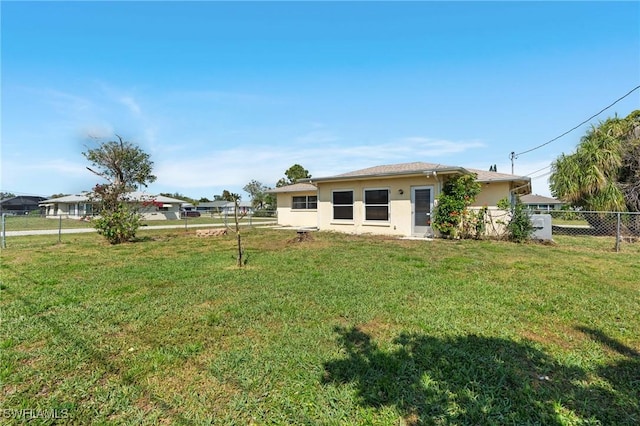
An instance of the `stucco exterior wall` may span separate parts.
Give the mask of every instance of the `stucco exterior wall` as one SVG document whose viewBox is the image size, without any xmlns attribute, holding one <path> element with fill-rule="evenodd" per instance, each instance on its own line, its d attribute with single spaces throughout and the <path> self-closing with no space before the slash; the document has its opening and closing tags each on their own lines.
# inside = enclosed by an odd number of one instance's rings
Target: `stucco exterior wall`
<svg viewBox="0 0 640 426">
<path fill-rule="evenodd" d="M 315 196 L 317 192 L 311 191 L 305 192 L 290 192 L 277 194 L 277 223 L 282 226 L 303 227 L 318 227 L 318 213 L 317 209 L 292 209 L 292 202 L 293 196 Z"/>
<path fill-rule="evenodd" d="M 278 206 L 278 224 L 283 226 L 304 227 L 317 227 L 321 230 L 360 234 L 372 234 L 396 236 L 411 236 L 413 231 L 412 222 L 412 187 L 429 187 L 432 191 L 432 213 L 437 203 L 437 198 L 442 188 L 443 176 L 414 175 L 416 176 L 390 177 L 367 179 L 356 179 L 337 182 L 326 181 L 317 182 L 318 189 L 317 193 L 318 199 L 317 210 L 292 210 L 292 200 L 293 196 L 316 195 L 314 191 L 304 192 L 290 192 L 277 194 Z M 496 235 L 504 231 L 504 225 L 498 223 L 505 219 L 505 212 L 497 209 L 498 200 L 510 197 L 511 182 L 493 182 L 482 184 L 481 192 L 472 207 L 480 208 L 484 206 L 489 206 L 488 214 L 494 219 L 487 228 L 487 234 Z M 389 218 L 385 221 L 366 221 L 365 216 L 364 191 L 373 189 L 389 189 Z M 334 219 L 332 196 L 333 191 L 353 191 L 353 220 Z"/>
<path fill-rule="evenodd" d="M 511 182 L 492 182 L 490 183 L 482 183 L 481 191 L 476 200 L 472 205 L 480 207 L 485 206 L 497 206 L 499 200 L 506 198 L 510 201 L 510 196 Z"/>
<path fill-rule="evenodd" d="M 390 178 L 319 183 L 318 206 L 318 224 L 320 230 L 325 230 L 360 234 L 367 233 L 383 235 L 389 235 L 406 236 L 411 235 L 411 221 L 412 217 L 411 204 L 411 188 L 415 186 L 431 186 L 433 190 L 433 198 L 437 197 L 440 189 L 440 184 L 434 177 L 420 176 L 413 177 Z M 364 189 L 388 189 L 390 194 L 389 207 L 389 221 L 365 221 Z M 337 190 L 352 190 L 354 198 L 353 211 L 353 220 L 333 220 L 332 192 Z"/>
</svg>

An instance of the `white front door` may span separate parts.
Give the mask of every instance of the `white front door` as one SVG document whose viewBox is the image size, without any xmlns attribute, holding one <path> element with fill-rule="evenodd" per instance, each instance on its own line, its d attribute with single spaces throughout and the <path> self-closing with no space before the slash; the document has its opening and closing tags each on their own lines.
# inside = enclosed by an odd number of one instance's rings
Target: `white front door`
<svg viewBox="0 0 640 426">
<path fill-rule="evenodd" d="M 431 215 L 433 204 L 434 191 L 432 186 L 411 187 L 411 205 L 412 213 L 411 217 L 412 223 L 412 236 L 432 236 L 433 234 L 431 227 Z"/>
</svg>

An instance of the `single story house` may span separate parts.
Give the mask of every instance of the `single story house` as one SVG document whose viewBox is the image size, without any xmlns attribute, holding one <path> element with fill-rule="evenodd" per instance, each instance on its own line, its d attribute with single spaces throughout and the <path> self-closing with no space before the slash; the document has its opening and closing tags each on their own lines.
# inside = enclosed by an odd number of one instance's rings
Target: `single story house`
<svg viewBox="0 0 640 426">
<path fill-rule="evenodd" d="M 207 212 L 213 214 L 215 213 L 223 215 L 233 215 L 235 210 L 235 206 L 234 202 L 230 201 L 222 200 L 215 200 L 217 201 L 199 203 L 196 207 L 196 210 L 202 212 Z M 254 209 L 250 201 L 239 201 L 239 214 L 254 214 Z"/>
<path fill-rule="evenodd" d="M 531 181 L 528 177 L 447 165 L 417 162 L 377 166 L 333 176 L 300 180 L 297 184 L 277 188 L 268 191 L 277 195 L 278 225 L 316 228 L 320 230 L 402 236 L 432 236 L 431 215 L 445 181 L 452 176 L 474 173 L 483 187 L 473 206 L 480 208 L 487 205 L 490 212 L 497 212 L 498 201 L 505 198 L 511 200 L 516 195 L 525 195 L 531 192 Z"/>
<path fill-rule="evenodd" d="M 37 196 L 13 196 L 15 197 L 10 197 L 0 200 L 0 214 L 19 215 L 26 214 L 33 211 L 40 211 L 41 209 L 39 203 L 45 200 L 45 197 Z"/>
<path fill-rule="evenodd" d="M 547 197 L 535 194 L 529 194 L 521 197 L 520 198 L 521 201 L 529 210 L 543 212 L 555 210 L 559 210 L 563 207 L 565 203 L 561 201 L 554 198 Z"/>
<path fill-rule="evenodd" d="M 180 209 L 185 201 L 160 195 L 152 195 L 144 192 L 136 191 L 127 194 L 127 202 L 135 204 L 142 215 L 143 220 L 159 220 L 180 219 Z M 46 209 L 45 213 L 47 217 L 55 218 L 62 216 L 66 218 L 80 219 L 98 214 L 97 213 L 97 206 L 99 203 L 92 199 L 87 193 L 78 195 L 73 195 L 45 200 L 39 204 Z"/>
<path fill-rule="evenodd" d="M 214 200 L 216 201 L 204 202 L 199 203 L 196 207 L 196 210 L 205 213 L 221 213 L 223 208 L 227 205 L 228 201 L 224 200 Z"/>
</svg>

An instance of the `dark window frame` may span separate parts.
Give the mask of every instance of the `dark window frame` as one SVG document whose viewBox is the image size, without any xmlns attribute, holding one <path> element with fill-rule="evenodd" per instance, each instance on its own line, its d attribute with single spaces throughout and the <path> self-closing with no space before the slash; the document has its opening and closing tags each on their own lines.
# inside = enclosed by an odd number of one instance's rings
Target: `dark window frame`
<svg viewBox="0 0 640 426">
<path fill-rule="evenodd" d="M 317 196 L 306 195 L 304 196 L 292 196 L 292 210 L 317 210 Z"/>
<path fill-rule="evenodd" d="M 354 206 L 354 190 L 333 190 L 332 193 L 332 206 L 333 214 L 332 216 L 333 220 L 341 220 L 354 221 L 354 214 L 353 210 Z M 346 195 L 350 193 L 350 196 Z"/>
<path fill-rule="evenodd" d="M 388 222 L 390 219 L 390 192 L 389 188 L 365 188 L 363 194 L 364 220 L 370 222 Z M 387 194 L 384 196 L 381 194 Z"/>
</svg>

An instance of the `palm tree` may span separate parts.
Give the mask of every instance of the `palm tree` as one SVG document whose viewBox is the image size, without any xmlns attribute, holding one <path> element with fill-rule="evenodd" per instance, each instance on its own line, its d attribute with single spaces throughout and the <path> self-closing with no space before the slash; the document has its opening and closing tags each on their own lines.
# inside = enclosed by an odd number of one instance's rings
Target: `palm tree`
<svg viewBox="0 0 640 426">
<path fill-rule="evenodd" d="M 608 119 L 597 126 L 593 126 L 581 140 L 575 153 L 568 155 L 562 154 L 557 160 L 552 163 L 552 173 L 550 179 L 551 192 L 554 196 L 582 209 L 592 211 L 626 211 L 628 207 L 620 180 L 623 169 L 623 159 L 634 135 L 633 130 L 640 115 L 640 111 L 636 111 L 623 120 L 617 117 Z"/>
<path fill-rule="evenodd" d="M 550 177 L 550 186 L 552 195 L 586 211 L 640 211 L 640 161 L 637 157 L 640 152 L 640 109 L 621 119 L 617 117 L 610 118 L 591 128 L 581 139 L 575 153 L 567 155 L 562 154 L 552 164 L 552 173 Z M 601 230 L 610 225 L 606 221 L 605 216 L 589 215 L 587 219 L 594 228 Z"/>
</svg>

